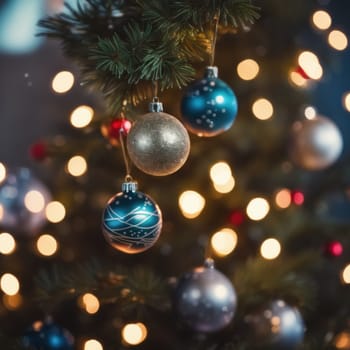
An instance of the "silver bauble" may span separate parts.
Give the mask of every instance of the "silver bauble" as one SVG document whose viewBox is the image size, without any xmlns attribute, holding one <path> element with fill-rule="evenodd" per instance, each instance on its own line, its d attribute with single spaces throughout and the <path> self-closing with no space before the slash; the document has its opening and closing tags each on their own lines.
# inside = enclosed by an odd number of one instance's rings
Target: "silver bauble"
<svg viewBox="0 0 350 350">
<path fill-rule="evenodd" d="M 5 178 L 0 184 L 0 227 L 18 233 L 29 234 L 36 234 L 41 227 L 46 223 L 45 207 L 51 199 L 50 193 L 46 186 L 34 177 L 28 168 L 20 168 L 14 171 L 8 171 Z"/>
<path fill-rule="evenodd" d="M 343 146 L 343 141 L 341 133 L 335 123 L 326 117 L 318 116 L 316 118 L 299 121 L 293 124 L 291 134 L 290 155 L 293 162 L 297 165 L 307 170 L 321 170 L 326 168 L 336 162 L 342 152 Z"/>
<path fill-rule="evenodd" d="M 176 118 L 169 114 L 162 112 L 162 106 L 160 102 L 151 104 L 151 112 L 139 117 L 132 127 L 127 137 L 127 149 L 131 160 L 140 170 L 148 174 L 156 176 L 163 176 L 171 174 L 175 172 L 182 167 L 188 157 L 190 149 L 190 139 L 187 131 L 180 121 Z"/>
<path fill-rule="evenodd" d="M 289 306 L 282 300 L 275 300 L 255 312 L 245 316 L 245 321 L 247 324 L 251 333 L 252 333 L 250 338 L 254 340 L 256 346 L 266 348 L 273 350 L 296 350 L 303 340 L 305 329 L 304 323 L 299 311 L 294 307 Z"/>
<path fill-rule="evenodd" d="M 204 266 L 198 267 L 182 276 L 179 280 L 174 290 L 173 303 L 174 310 L 180 321 L 193 330 L 200 332 L 213 332 L 218 331 L 227 326 L 232 320 L 236 308 L 237 300 L 236 293 L 229 279 L 223 274 L 214 268 L 213 260 L 207 259 Z"/>
</svg>

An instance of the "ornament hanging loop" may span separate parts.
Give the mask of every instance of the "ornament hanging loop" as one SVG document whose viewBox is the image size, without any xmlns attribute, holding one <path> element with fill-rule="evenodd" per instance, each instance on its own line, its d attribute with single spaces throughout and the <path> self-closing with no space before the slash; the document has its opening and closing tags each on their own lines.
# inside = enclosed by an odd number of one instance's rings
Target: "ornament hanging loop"
<svg viewBox="0 0 350 350">
<path fill-rule="evenodd" d="M 122 128 L 119 132 L 119 140 L 121 147 L 124 163 L 126 172 L 125 181 L 126 182 L 132 182 L 133 180 L 132 176 L 131 175 L 131 171 L 129 162 L 126 149 L 125 142 L 125 138 L 126 134 L 124 130 Z M 123 112 L 121 112 L 121 118 L 124 119 L 125 117 Z"/>
<path fill-rule="evenodd" d="M 212 66 L 214 65 L 215 57 L 215 53 L 217 38 L 219 21 L 220 19 L 220 7 L 217 11 L 217 13 L 214 18 L 213 21 L 214 21 L 213 26 L 213 31 L 211 43 L 211 51 L 210 62 L 209 62 L 211 67 Z"/>
</svg>

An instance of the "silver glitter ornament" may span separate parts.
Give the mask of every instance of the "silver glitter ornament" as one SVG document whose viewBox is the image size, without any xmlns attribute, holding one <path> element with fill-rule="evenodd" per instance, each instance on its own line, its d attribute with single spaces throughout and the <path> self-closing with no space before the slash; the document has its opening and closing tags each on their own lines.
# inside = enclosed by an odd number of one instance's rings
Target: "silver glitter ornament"
<svg viewBox="0 0 350 350">
<path fill-rule="evenodd" d="M 293 124 L 291 134 L 291 141 L 289 149 L 290 157 L 295 164 L 307 170 L 321 170 L 326 168 L 336 162 L 342 152 L 343 146 L 343 141 L 341 133 L 335 123 L 326 117 L 318 116 L 316 118 L 299 121 Z"/>
<path fill-rule="evenodd" d="M 171 174 L 175 172 L 182 167 L 188 157 L 190 149 L 190 139 L 187 131 L 180 121 L 171 115 L 163 112 L 162 103 L 155 101 L 150 106 L 150 113 L 141 116 L 133 125 L 127 137 L 127 149 L 131 160 L 140 170 L 148 174 L 156 176 L 163 176 Z"/>
<path fill-rule="evenodd" d="M 255 312 L 245 316 L 245 320 L 252 334 L 252 338 L 256 344 L 257 347 L 268 348 L 272 350 L 296 350 L 303 340 L 305 329 L 304 323 L 299 311 L 295 308 L 288 305 L 282 300 L 275 300 Z"/>
<path fill-rule="evenodd" d="M 190 328 L 199 332 L 213 332 L 218 331 L 227 326 L 233 318 L 237 302 L 236 292 L 228 278 L 223 274 L 214 268 L 214 264 L 211 259 L 207 259 L 204 266 L 198 267 L 183 275 L 175 286 L 173 300 L 173 308 L 179 319 Z"/>
</svg>

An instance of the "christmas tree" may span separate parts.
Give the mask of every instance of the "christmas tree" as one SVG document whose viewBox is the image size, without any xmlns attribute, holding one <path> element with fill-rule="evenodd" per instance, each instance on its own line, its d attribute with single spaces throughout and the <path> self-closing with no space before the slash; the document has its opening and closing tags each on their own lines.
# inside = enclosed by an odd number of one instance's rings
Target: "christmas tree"
<svg viewBox="0 0 350 350">
<path fill-rule="evenodd" d="M 346 152 L 346 123 L 339 115 L 350 110 L 348 86 L 332 76 L 346 75 L 342 60 L 346 57 L 347 39 L 339 24 L 347 5 L 301 0 L 291 2 L 236 0 L 171 1 L 165 0 L 87 0 L 66 4 L 62 12 L 42 18 L 38 25 L 39 36 L 57 39 L 75 74 L 65 70 L 55 75 L 52 84 L 55 99 L 68 99 L 75 78 L 85 101 L 67 113 L 64 106 L 58 111 L 62 119 L 53 135 L 45 135 L 30 147 L 30 168 L 13 168 L 4 161 L 0 168 L 0 245 L 2 264 L 0 286 L 3 293 L 1 309 L 1 339 L 4 349 L 65 350 L 154 349 L 244 350 L 249 349 L 350 349 L 349 308 L 347 297 L 350 274 L 347 261 L 349 221 L 348 175 L 350 170 Z M 323 88 L 337 104 L 325 103 Z"/>
</svg>

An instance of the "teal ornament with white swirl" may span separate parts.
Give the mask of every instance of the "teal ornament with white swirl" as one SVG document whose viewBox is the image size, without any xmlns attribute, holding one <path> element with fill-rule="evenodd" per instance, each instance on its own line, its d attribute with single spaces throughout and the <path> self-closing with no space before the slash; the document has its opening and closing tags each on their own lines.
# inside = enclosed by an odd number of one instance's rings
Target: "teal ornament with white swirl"
<svg viewBox="0 0 350 350">
<path fill-rule="evenodd" d="M 122 191 L 111 198 L 103 212 L 102 223 L 103 232 L 106 239 L 114 248 L 125 253 L 132 254 L 143 252 L 155 244 L 161 232 L 162 226 L 162 215 L 159 206 L 147 195 L 141 192 L 137 191 L 137 184 L 134 182 L 125 182 L 122 186 Z"/>
</svg>

